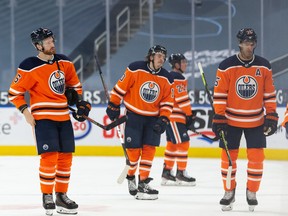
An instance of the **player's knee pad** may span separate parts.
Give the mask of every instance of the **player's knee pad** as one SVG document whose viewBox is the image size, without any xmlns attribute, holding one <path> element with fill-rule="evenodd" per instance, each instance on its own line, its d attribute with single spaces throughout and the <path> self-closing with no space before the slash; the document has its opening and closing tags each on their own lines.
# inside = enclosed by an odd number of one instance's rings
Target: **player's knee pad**
<svg viewBox="0 0 288 216">
<path fill-rule="evenodd" d="M 142 159 L 145 158 L 150 159 L 148 160 L 153 160 L 156 150 L 156 147 L 155 146 L 147 145 L 143 145 L 142 154 Z"/>
<path fill-rule="evenodd" d="M 178 148 L 177 147 L 178 151 L 184 152 L 188 151 L 190 144 L 189 142 L 185 142 L 177 144 Z"/>
<path fill-rule="evenodd" d="M 68 167 L 70 168 L 72 164 L 72 153 L 59 153 L 58 160 L 58 166 L 64 167 Z"/>
<path fill-rule="evenodd" d="M 247 157 L 249 162 L 255 162 L 262 163 L 264 160 L 265 159 L 264 150 L 263 148 L 248 148 L 247 151 Z"/>
<path fill-rule="evenodd" d="M 41 154 L 41 158 L 40 160 L 41 166 L 55 166 L 57 164 L 58 156 L 58 152 L 49 152 Z"/>
<path fill-rule="evenodd" d="M 229 152 L 230 156 L 232 161 L 236 161 L 238 157 L 239 149 L 230 149 Z M 221 155 L 222 160 L 229 162 L 228 161 L 228 157 L 226 152 L 223 148 L 222 150 Z"/>
<path fill-rule="evenodd" d="M 128 148 L 126 149 L 127 153 L 128 156 L 130 161 L 133 162 L 137 162 L 139 160 L 141 153 L 141 149 L 139 148 Z"/>
</svg>

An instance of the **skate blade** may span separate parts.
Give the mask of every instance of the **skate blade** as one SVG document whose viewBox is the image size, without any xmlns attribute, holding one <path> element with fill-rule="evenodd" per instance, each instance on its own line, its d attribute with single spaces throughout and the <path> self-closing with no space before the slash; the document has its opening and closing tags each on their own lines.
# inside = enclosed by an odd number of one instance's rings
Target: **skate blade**
<svg viewBox="0 0 288 216">
<path fill-rule="evenodd" d="M 154 200 L 158 199 L 158 194 L 150 194 L 138 192 L 135 196 L 135 199 L 140 200 Z"/>
<path fill-rule="evenodd" d="M 196 182 L 188 182 L 177 180 L 176 179 L 176 184 L 179 186 L 196 186 Z"/>
<path fill-rule="evenodd" d="M 78 213 L 77 208 L 75 209 L 69 209 L 58 206 L 57 207 L 57 213 L 62 214 L 69 214 L 74 215 Z"/>
<path fill-rule="evenodd" d="M 249 207 L 248 207 L 250 212 L 254 212 L 255 206 L 257 205 L 249 205 Z"/>
<path fill-rule="evenodd" d="M 161 185 L 164 186 L 177 186 L 177 185 L 176 181 L 168 180 L 164 178 L 162 178 Z"/>
<path fill-rule="evenodd" d="M 233 204 L 232 203 L 229 205 L 222 205 L 222 206 L 221 210 L 224 211 L 229 211 L 233 210 Z"/>
<path fill-rule="evenodd" d="M 52 216 L 53 214 L 53 210 L 51 209 L 47 210 L 46 211 L 46 215 L 48 216 Z"/>
</svg>

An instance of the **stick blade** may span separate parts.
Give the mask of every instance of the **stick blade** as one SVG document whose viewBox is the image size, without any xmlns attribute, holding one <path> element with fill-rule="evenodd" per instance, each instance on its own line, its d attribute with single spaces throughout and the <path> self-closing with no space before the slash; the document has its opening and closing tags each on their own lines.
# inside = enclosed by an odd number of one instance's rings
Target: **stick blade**
<svg viewBox="0 0 288 216">
<path fill-rule="evenodd" d="M 232 166 L 229 166 L 228 169 L 226 179 L 226 188 L 229 189 L 231 188 L 231 182 L 232 170 Z"/>
<path fill-rule="evenodd" d="M 128 171 L 130 167 L 129 165 L 125 165 L 124 169 L 123 170 L 117 180 L 118 185 L 119 184 L 122 184 L 128 173 Z"/>
<path fill-rule="evenodd" d="M 127 121 L 128 117 L 126 115 L 124 116 L 120 117 L 122 118 L 117 119 L 110 124 L 106 126 L 106 130 L 110 130 L 115 127 Z"/>
</svg>

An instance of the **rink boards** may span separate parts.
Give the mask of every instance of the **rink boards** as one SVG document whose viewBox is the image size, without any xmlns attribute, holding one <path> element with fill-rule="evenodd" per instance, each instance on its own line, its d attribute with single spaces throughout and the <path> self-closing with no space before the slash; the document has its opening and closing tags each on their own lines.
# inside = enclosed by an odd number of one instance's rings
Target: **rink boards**
<svg viewBox="0 0 288 216">
<path fill-rule="evenodd" d="M 0 108 L 0 155 L 35 155 L 36 154 L 35 142 L 31 126 L 27 124 L 23 115 L 13 107 Z M 74 130 L 76 142 L 76 150 L 75 155 L 84 156 L 119 156 L 123 155 L 123 151 L 116 130 L 105 131 L 87 121 L 83 122 L 74 121 L 73 117 L 71 117 Z M 191 132 L 189 132 L 190 138 L 190 145 L 189 156 L 191 157 L 216 158 L 220 156 L 220 150 L 218 147 L 218 142 L 212 142 L 202 137 Z M 266 159 L 281 160 L 288 160 L 288 141 L 285 134 L 285 129 L 280 126 L 277 133 L 267 138 Z M 199 106 L 194 108 L 198 111 L 196 126 L 198 131 L 208 136 L 213 137 L 213 134 L 211 130 L 212 113 L 209 107 L 203 107 Z M 93 107 L 89 117 L 104 125 L 110 123 L 110 121 L 105 112 L 105 107 Z M 161 140 L 161 144 L 156 153 L 157 156 L 163 156 L 166 143 L 166 136 L 162 135 Z M 239 158 L 246 158 L 245 140 L 242 138 Z M 285 107 L 281 107 L 277 109 L 280 118 L 279 125 L 283 120 Z"/>
</svg>

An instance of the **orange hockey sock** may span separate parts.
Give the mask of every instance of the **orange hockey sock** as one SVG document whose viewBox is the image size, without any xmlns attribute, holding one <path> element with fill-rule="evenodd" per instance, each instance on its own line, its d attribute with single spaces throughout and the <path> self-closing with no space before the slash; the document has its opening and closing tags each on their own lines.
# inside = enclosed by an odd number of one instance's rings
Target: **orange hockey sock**
<svg viewBox="0 0 288 216">
<path fill-rule="evenodd" d="M 129 158 L 129 160 L 131 164 L 131 165 L 128 171 L 128 175 L 131 176 L 135 175 L 136 171 L 137 171 L 138 163 L 141 153 L 141 149 L 139 148 L 130 148 L 128 149 L 127 150 L 127 154 Z"/>
<path fill-rule="evenodd" d="M 186 142 L 185 142 L 177 144 L 177 169 L 180 170 L 185 170 L 187 165 L 188 157 L 188 150 L 190 145 L 188 141 Z"/>
<path fill-rule="evenodd" d="M 221 157 L 221 170 L 223 185 L 224 186 L 224 190 L 227 191 L 233 190 L 236 186 L 236 179 L 237 165 L 236 161 L 237 161 L 239 149 L 237 149 L 229 150 L 230 155 L 232 162 L 232 168 L 231 183 L 231 187 L 229 190 L 226 186 L 226 180 L 229 164 L 228 157 L 225 150 L 223 149 L 222 148 Z"/>
<path fill-rule="evenodd" d="M 165 168 L 169 170 L 172 170 L 175 162 L 176 161 L 177 153 L 176 155 L 177 149 L 177 145 L 172 143 L 173 142 L 168 141 L 167 142 L 164 154 L 164 160 Z"/>
<path fill-rule="evenodd" d="M 58 158 L 58 152 L 47 152 L 49 153 L 44 153 L 40 155 L 40 163 L 39 172 L 40 182 L 41 192 L 44 193 L 53 193 L 54 186 L 55 180 L 56 170 L 56 166 Z"/>
<path fill-rule="evenodd" d="M 152 165 L 153 160 L 155 155 L 156 149 L 156 147 L 154 146 L 147 145 L 143 145 L 142 154 L 140 162 L 139 171 L 140 180 L 144 180 L 148 178 L 149 176 Z"/>
<path fill-rule="evenodd" d="M 259 189 L 262 177 L 263 171 L 263 162 L 265 157 L 264 154 L 264 149 L 262 148 L 248 148 L 247 151 L 248 164 L 247 167 L 247 189 L 252 192 L 257 192 Z"/>
<path fill-rule="evenodd" d="M 70 174 L 72 162 L 72 153 L 59 153 L 56 170 L 56 177 L 55 181 L 56 183 L 55 188 L 55 192 L 61 192 L 65 193 L 67 192 L 70 179 Z"/>
</svg>

